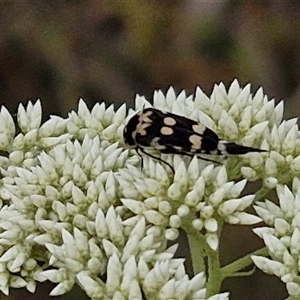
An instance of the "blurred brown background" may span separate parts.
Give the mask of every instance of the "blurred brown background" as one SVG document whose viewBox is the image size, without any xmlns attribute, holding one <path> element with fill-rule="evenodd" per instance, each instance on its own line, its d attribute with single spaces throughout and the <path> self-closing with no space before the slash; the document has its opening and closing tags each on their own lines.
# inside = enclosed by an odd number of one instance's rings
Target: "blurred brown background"
<svg viewBox="0 0 300 300">
<path fill-rule="evenodd" d="M 148 0 L 98 1 L 94 0 L 68 1 L 27 0 L 19 1 L 2 0 L 0 4 L 0 101 L 14 113 L 20 101 L 25 103 L 29 100 L 42 99 L 45 119 L 50 114 L 58 114 L 66 117 L 70 109 L 76 109 L 78 99 L 82 96 L 91 108 L 94 103 L 102 100 L 119 105 L 126 102 L 132 105 L 136 93 L 144 94 L 150 98 L 154 89 L 161 88 L 166 91 L 171 84 L 179 92 L 182 88 L 192 93 L 199 84 L 207 93 L 211 92 L 214 83 L 223 81 L 227 86 L 237 77 L 241 85 L 251 82 L 253 92 L 261 85 L 269 98 L 286 99 L 287 116 L 297 116 L 299 111 L 300 89 L 300 1 L 218 1 Z M 287 295 L 280 281 L 258 271 L 248 278 L 236 278 L 225 282 L 223 289 L 231 291 L 231 300 L 263 299 L 267 300 L 282 299 Z M 252 235 L 250 228 L 242 228 L 237 232 L 225 230 L 225 243 L 222 247 L 224 264 L 236 257 L 261 247 L 260 241 Z M 14 291 L 8 299 L 46 299 L 51 287 L 44 284 L 39 287 L 37 294 L 32 295 L 21 290 Z M 78 291 L 64 296 L 59 299 L 83 299 Z"/>
</svg>

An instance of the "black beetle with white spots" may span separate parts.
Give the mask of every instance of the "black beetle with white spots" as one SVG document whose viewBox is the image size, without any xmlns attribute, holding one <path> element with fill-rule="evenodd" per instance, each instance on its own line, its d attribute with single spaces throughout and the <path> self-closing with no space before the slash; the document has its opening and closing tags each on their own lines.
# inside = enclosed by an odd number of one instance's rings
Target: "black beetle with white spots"
<svg viewBox="0 0 300 300">
<path fill-rule="evenodd" d="M 265 150 L 244 146 L 228 141 L 220 139 L 216 133 L 204 125 L 191 119 L 168 112 L 164 112 L 154 108 L 146 108 L 133 116 L 128 122 L 124 129 L 123 135 L 125 144 L 130 148 L 136 150 L 140 156 L 140 152 L 166 164 L 174 171 L 173 167 L 168 163 L 160 158 L 146 152 L 146 150 L 156 150 L 162 153 L 192 156 L 196 155 L 201 159 L 214 162 L 215 161 L 197 155 L 201 154 L 222 155 L 236 155 L 245 154 L 249 152 L 265 152 Z"/>
</svg>

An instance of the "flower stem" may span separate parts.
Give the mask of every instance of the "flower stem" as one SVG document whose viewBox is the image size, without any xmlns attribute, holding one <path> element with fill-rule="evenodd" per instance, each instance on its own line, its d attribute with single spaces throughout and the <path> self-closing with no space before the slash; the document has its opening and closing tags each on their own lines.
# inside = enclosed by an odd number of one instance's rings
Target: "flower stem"
<svg viewBox="0 0 300 300">
<path fill-rule="evenodd" d="M 268 251 L 266 247 L 263 248 L 258 250 L 257 250 L 252 253 L 248 254 L 245 256 L 229 264 L 221 269 L 223 278 L 230 277 L 238 276 L 240 274 L 236 272 L 238 272 L 248 266 L 252 264 L 253 264 L 253 262 L 251 258 L 252 255 L 267 256 L 268 256 Z M 245 273 L 242 274 L 245 275 Z"/>
<path fill-rule="evenodd" d="M 220 265 L 219 252 L 214 250 L 210 249 L 210 253 L 208 255 L 208 277 L 206 294 L 206 298 L 219 293 L 221 288 L 221 286 L 223 279 L 221 270 Z"/>
<path fill-rule="evenodd" d="M 200 272 L 205 272 L 205 264 L 204 259 L 207 248 L 208 250 L 208 246 L 207 244 L 204 236 L 191 225 L 194 218 L 192 215 L 189 215 L 183 219 L 182 220 L 182 227 L 185 231 L 188 239 L 191 257 L 193 269 L 193 273 L 196 274 Z"/>
<path fill-rule="evenodd" d="M 265 198 L 270 191 L 270 190 L 263 186 L 262 188 L 255 193 L 255 197 L 253 201 L 253 203 L 254 203 L 263 199 L 265 199 Z"/>
<path fill-rule="evenodd" d="M 208 276 L 206 296 L 207 297 L 211 296 L 220 292 L 221 284 L 223 279 L 220 265 L 219 254 L 218 250 L 216 251 L 212 250 L 208 245 L 204 236 L 191 225 L 193 220 L 195 217 L 190 214 L 182 220 L 182 227 L 187 234 L 190 250 L 194 274 L 204 271 Z M 206 269 L 205 260 L 207 257 L 208 269 Z"/>
</svg>

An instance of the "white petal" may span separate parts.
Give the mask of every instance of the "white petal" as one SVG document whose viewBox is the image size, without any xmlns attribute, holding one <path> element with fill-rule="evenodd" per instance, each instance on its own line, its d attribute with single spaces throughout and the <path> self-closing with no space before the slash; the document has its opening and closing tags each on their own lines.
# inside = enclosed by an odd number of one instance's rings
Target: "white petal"
<svg viewBox="0 0 300 300">
<path fill-rule="evenodd" d="M 206 221 L 205 219 L 204 225 L 205 229 L 210 232 L 216 232 L 218 229 L 218 224 L 216 220 L 214 219 L 207 219 Z"/>
<path fill-rule="evenodd" d="M 122 271 L 122 267 L 120 262 L 116 254 L 113 254 L 109 259 L 107 267 L 107 273 L 106 288 L 108 293 L 111 294 L 119 288 L 121 281 Z"/>
<path fill-rule="evenodd" d="M 183 217 L 188 215 L 190 211 L 189 207 L 185 205 L 181 205 L 177 210 L 177 212 L 178 216 Z"/>
<path fill-rule="evenodd" d="M 80 285 L 85 291 L 89 297 L 93 298 L 97 298 L 97 297 L 101 298 L 104 297 L 104 293 L 103 289 L 100 284 L 91 278 L 87 272 L 83 271 L 76 275 L 76 277 Z"/>
<path fill-rule="evenodd" d="M 289 235 L 290 229 L 290 224 L 285 220 L 280 218 L 276 218 L 274 221 L 274 227 L 276 231 L 279 235 L 279 236 L 288 235 Z"/>
<path fill-rule="evenodd" d="M 148 210 L 143 213 L 148 221 L 149 222 L 155 225 L 161 226 L 162 225 L 166 223 L 166 217 L 165 217 L 160 213 L 154 210 Z"/>
<path fill-rule="evenodd" d="M 206 236 L 206 240 L 211 249 L 215 251 L 218 249 L 219 241 L 217 234 L 207 234 Z"/>
<path fill-rule="evenodd" d="M 295 228 L 292 235 L 291 240 L 291 254 L 297 255 L 299 253 L 300 249 L 300 232 L 298 228 Z"/>
<path fill-rule="evenodd" d="M 290 166 L 291 170 L 294 174 L 299 174 L 300 172 L 300 156 L 297 156 L 297 157 L 292 160 L 294 161 L 292 161 Z"/>
<path fill-rule="evenodd" d="M 122 203 L 130 210 L 133 212 L 138 215 L 143 214 L 145 210 L 146 210 L 145 205 L 143 202 L 134 200 L 132 199 L 121 199 Z"/>
<path fill-rule="evenodd" d="M 219 294 L 209 297 L 207 300 L 229 300 L 229 292 L 227 292 Z"/>
<path fill-rule="evenodd" d="M 275 261 L 273 261 L 267 258 L 258 256 L 251 256 L 252 259 L 255 265 L 264 272 L 268 274 L 273 274 L 279 277 L 280 277 L 285 274 L 285 269 L 282 263 Z"/>
<path fill-rule="evenodd" d="M 256 224 L 262 221 L 261 218 L 258 217 L 254 215 L 243 212 L 236 212 L 233 217 L 238 219 L 238 224 L 246 225 L 251 225 Z M 227 217 L 230 219 L 231 216 Z M 232 224 L 237 224 L 233 222 Z M 231 223 L 230 221 L 229 223 Z"/>
<path fill-rule="evenodd" d="M 174 293 L 175 291 L 175 280 L 173 279 L 171 279 L 162 287 L 158 294 L 158 298 L 165 299 L 171 299 L 175 297 Z"/>
<path fill-rule="evenodd" d="M 272 177 L 268 177 L 263 180 L 264 186 L 270 190 L 274 189 L 278 184 L 278 182 L 277 178 Z"/>
<path fill-rule="evenodd" d="M 300 293 L 300 288 L 299 284 L 298 284 L 294 282 L 288 282 L 286 285 L 287 290 L 290 296 L 299 297 Z"/>
<path fill-rule="evenodd" d="M 10 287 L 15 288 L 19 288 L 24 287 L 28 284 L 27 283 L 23 278 L 16 276 L 11 276 L 10 279 Z"/>
<path fill-rule="evenodd" d="M 169 219 L 169 223 L 172 228 L 179 228 L 181 225 L 181 219 L 179 215 L 171 215 Z"/>
<path fill-rule="evenodd" d="M 242 167 L 241 170 L 242 175 L 246 178 L 250 180 L 255 180 L 257 175 L 256 171 L 249 167 Z"/>
<path fill-rule="evenodd" d="M 166 228 L 165 234 L 165 238 L 168 240 L 173 241 L 177 239 L 179 235 L 179 230 L 178 230 L 174 228 L 168 228 L 167 230 Z"/>
<path fill-rule="evenodd" d="M 173 200 L 179 200 L 181 198 L 181 194 L 182 192 L 179 184 L 177 183 L 173 183 L 168 189 L 167 193 L 168 197 L 172 199 Z"/>
<path fill-rule="evenodd" d="M 267 159 L 265 163 L 265 169 L 266 175 L 272 177 L 276 177 L 277 175 L 277 165 L 275 161 L 271 158 L 267 158 Z"/>
</svg>

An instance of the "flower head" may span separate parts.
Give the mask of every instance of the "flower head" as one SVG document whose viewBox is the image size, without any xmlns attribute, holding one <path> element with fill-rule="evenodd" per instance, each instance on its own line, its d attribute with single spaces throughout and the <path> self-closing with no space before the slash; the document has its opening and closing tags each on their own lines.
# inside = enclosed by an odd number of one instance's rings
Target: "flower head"
<svg viewBox="0 0 300 300">
<path fill-rule="evenodd" d="M 256 204 L 255 209 L 260 216 L 268 226 L 254 229 L 254 231 L 264 242 L 271 258 L 267 258 L 259 256 L 253 256 L 252 258 L 255 264 L 266 273 L 275 275 L 281 279 L 286 284 L 287 290 L 291 296 L 300 296 L 299 268 L 300 264 L 299 256 L 300 246 L 300 180 L 294 177 L 292 191 L 287 186 L 277 185 L 277 193 L 279 200 L 279 206 L 268 200 Z"/>
<path fill-rule="evenodd" d="M 52 117 L 41 125 L 41 107 L 39 101 L 35 104 L 29 103 L 26 109 L 20 104 L 17 119 L 19 129 L 18 133 L 10 115 L 4 107 L 0 112 L 0 149 L 5 152 L 0 158 L 1 183 L 0 188 L 1 203 L 0 220 L 0 290 L 7 295 L 9 287 L 24 286 L 33 293 L 36 283 L 47 279 L 58 284 L 51 294 L 58 295 L 65 293 L 77 282 L 92 299 L 142 299 L 144 294 L 149 299 L 206 299 L 206 281 L 203 271 L 188 279 L 182 260 L 173 258 L 177 246 L 167 247 L 167 242 L 178 237 L 180 229 L 193 228 L 202 238 L 209 251 L 218 251 L 220 231 L 224 222 L 232 224 L 255 224 L 266 217 L 259 213 L 261 218 L 244 211 L 253 203 L 254 195 L 241 196 L 247 180 L 241 178 L 242 173 L 248 179 L 263 179 L 265 186 L 269 188 L 297 173 L 297 157 L 299 150 L 296 125 L 292 122 L 281 122 L 283 106 L 267 99 L 260 90 L 252 97 L 249 85 L 242 90 L 235 80 L 227 92 L 222 84 L 215 86 L 212 96 L 208 97 L 198 88 L 194 97 L 182 92 L 177 96 L 171 87 L 165 95 L 160 91 L 154 93 L 153 106 L 190 118 L 211 128 L 222 138 L 248 146 L 272 150 L 271 153 L 254 153 L 243 156 L 234 156 L 223 161 L 221 166 L 200 159 L 168 154 L 157 154 L 175 169 L 174 175 L 167 166 L 144 155 L 142 159 L 133 151 L 126 148 L 122 139 L 126 115 L 125 104 L 115 111 L 113 105 L 106 108 L 104 103 L 95 105 L 91 112 L 80 99 L 78 110 L 70 113 L 67 119 Z M 137 96 L 135 110 L 152 105 L 143 97 Z M 210 300 L 228 299 L 228 292 L 209 297 Z M 286 175 L 277 173 L 280 165 L 292 171 Z M 285 231 L 289 231 L 289 225 L 280 220 Z M 285 249 L 280 247 L 281 257 L 285 255 Z M 129 118 L 135 112 L 130 109 Z"/>
</svg>

